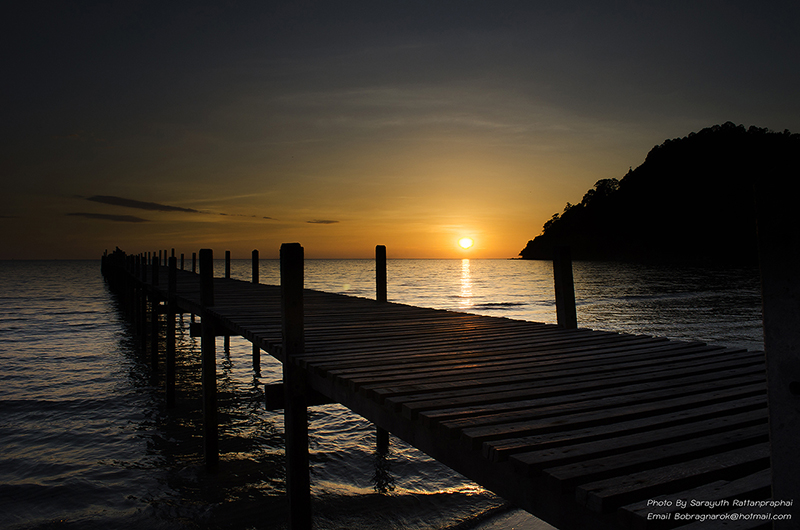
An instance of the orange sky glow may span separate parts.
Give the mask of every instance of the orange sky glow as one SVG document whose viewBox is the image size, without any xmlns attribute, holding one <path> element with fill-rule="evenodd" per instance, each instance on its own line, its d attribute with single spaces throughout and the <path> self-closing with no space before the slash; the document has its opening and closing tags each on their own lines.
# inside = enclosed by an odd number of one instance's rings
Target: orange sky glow
<svg viewBox="0 0 800 530">
<path fill-rule="evenodd" d="M 757 6 L 746 2 L 599 6 L 593 2 L 511 3 L 406 2 L 362 3 L 294 5 L 243 2 L 234 7 L 206 5 L 163 7 L 148 3 L 70 9 L 56 6 L 46 14 L 21 6 L 11 13 L 5 37 L 20 52 L 10 58 L 1 144 L 0 259 L 95 259 L 118 246 L 131 254 L 170 248 L 189 254 L 203 247 L 245 259 L 257 248 L 263 258 L 276 258 L 282 242 L 301 242 L 308 258 L 370 258 L 377 244 L 386 245 L 389 258 L 513 258 L 568 201 L 575 204 L 598 179 L 623 177 L 631 166 L 637 167 L 654 145 L 724 121 L 800 132 L 800 104 L 794 93 L 800 73 L 793 67 L 799 54 L 798 5 L 784 1 Z M 465 236 L 475 241 L 467 250 L 458 244 Z"/>
</svg>

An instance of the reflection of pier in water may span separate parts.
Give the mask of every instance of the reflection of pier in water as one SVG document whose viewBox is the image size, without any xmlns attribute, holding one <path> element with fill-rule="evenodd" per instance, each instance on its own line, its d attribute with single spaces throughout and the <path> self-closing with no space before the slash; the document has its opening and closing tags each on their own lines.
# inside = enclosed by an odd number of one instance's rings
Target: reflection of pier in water
<svg viewBox="0 0 800 530">
<path fill-rule="evenodd" d="M 302 247 L 289 245 L 281 253 L 282 287 L 211 277 L 210 251 L 201 254 L 201 275 L 178 270 L 173 257 L 170 268 L 135 257 L 112 255 L 103 261 L 108 280 L 122 291 L 136 322 L 144 325 L 147 313 L 167 312 L 169 323 L 177 311 L 201 315 L 206 459 L 212 469 L 218 457 L 215 395 L 214 336 L 239 334 L 254 344 L 254 364 L 263 349 L 284 363 L 284 385 L 267 387 L 267 398 L 272 407 L 285 409 L 288 482 L 293 529 L 310 526 L 306 406 L 336 401 L 423 451 L 467 477 L 559 528 L 664 528 L 663 515 L 676 512 L 673 504 L 656 508 L 652 502 L 679 499 L 769 499 L 771 481 L 764 353 L 649 337 L 579 329 L 564 323 L 560 326 L 414 307 L 303 289 Z M 462 260 L 461 304 L 471 304 L 472 286 L 468 260 Z M 167 388 L 175 366 L 167 343 Z M 386 265 L 378 263 L 378 299 L 383 288 L 379 282 Z M 734 507 L 695 513 L 743 512 Z M 381 460 L 376 462 L 376 484 L 381 484 Z M 559 281 L 571 287 L 571 274 L 562 275 Z"/>
</svg>

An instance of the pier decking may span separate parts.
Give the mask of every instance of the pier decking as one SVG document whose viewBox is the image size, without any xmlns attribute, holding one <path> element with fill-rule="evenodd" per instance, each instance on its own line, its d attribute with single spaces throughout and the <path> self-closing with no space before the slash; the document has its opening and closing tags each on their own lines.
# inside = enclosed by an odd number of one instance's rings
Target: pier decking
<svg viewBox="0 0 800 530">
<path fill-rule="evenodd" d="M 309 290 L 303 290 L 303 348 L 299 354 L 288 354 L 283 345 L 281 287 L 221 278 L 213 278 L 213 305 L 202 304 L 199 275 L 174 269 L 174 293 L 167 291 L 168 268 L 158 265 L 145 278 L 130 266 L 126 282 L 157 300 L 172 300 L 176 311 L 200 315 L 205 324 L 213 321 L 214 333 L 240 335 L 297 371 L 305 389 L 348 408 L 474 481 L 560 529 L 709 527 L 709 523 L 676 518 L 676 514 L 735 514 L 711 527 L 740 528 L 771 528 L 771 522 L 747 517 L 735 521 L 736 514 L 770 513 L 770 507 L 724 505 L 736 499 L 755 501 L 771 499 L 770 453 L 765 362 L 763 353 L 643 336 L 628 335 L 423 308 Z M 719 506 L 680 507 L 679 500 L 720 501 Z M 154 286 L 153 271 L 162 281 Z"/>
</svg>

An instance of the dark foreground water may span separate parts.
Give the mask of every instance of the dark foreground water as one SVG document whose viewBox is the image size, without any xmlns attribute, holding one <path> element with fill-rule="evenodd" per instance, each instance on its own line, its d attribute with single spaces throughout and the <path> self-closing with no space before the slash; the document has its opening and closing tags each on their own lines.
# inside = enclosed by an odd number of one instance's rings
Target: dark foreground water
<svg viewBox="0 0 800 530">
<path fill-rule="evenodd" d="M 212 476 L 205 473 L 201 456 L 199 341 L 188 336 L 188 316 L 183 320 L 178 340 L 178 407 L 168 412 L 163 406 L 162 378 L 154 381 L 138 343 L 99 274 L 99 262 L 0 262 L 0 494 L 0 529 L 178 528 L 285 529 L 282 415 L 263 410 L 263 384 L 280 380 L 280 366 L 263 354 L 260 373 L 253 370 L 250 344 L 234 337 L 226 351 L 222 338 L 218 343 L 218 385 L 220 390 L 221 472 Z M 331 405 L 312 409 L 310 424 L 314 517 L 316 528 L 444 529 L 469 527 L 469 521 L 503 504 L 502 500 L 394 438 L 388 458 L 375 455 L 373 427 L 341 406 Z M 757 270 L 657 267 L 581 262 L 574 264 L 579 326 L 712 342 L 761 350 L 760 296 Z M 389 262 L 389 299 L 404 303 L 554 323 L 551 263 L 495 260 L 404 260 Z M 307 261 L 306 287 L 374 298 L 374 270 L 371 261 L 351 260 Z M 261 282 L 278 283 L 277 262 L 262 262 Z M 249 262 L 234 262 L 233 277 L 249 279 Z"/>
</svg>

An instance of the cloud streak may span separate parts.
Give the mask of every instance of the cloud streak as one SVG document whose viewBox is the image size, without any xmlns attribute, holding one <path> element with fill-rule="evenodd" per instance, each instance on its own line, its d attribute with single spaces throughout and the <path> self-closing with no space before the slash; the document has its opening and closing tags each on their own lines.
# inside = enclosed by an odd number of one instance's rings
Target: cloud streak
<svg viewBox="0 0 800 530">
<path fill-rule="evenodd" d="M 312 224 L 335 224 L 340 222 L 336 220 L 327 220 L 321 219 L 323 220 L 312 220 L 306 221 L 307 223 Z"/>
<path fill-rule="evenodd" d="M 172 212 L 197 213 L 204 213 L 191 208 L 186 208 L 150 202 L 140 201 L 116 196 L 96 195 L 87 198 L 87 200 L 99 203 L 151 211 Z"/>
<path fill-rule="evenodd" d="M 75 213 L 68 213 L 65 215 L 71 216 L 82 217 L 90 219 L 99 220 L 118 222 L 136 223 L 149 222 L 148 220 L 139 217 L 128 215 L 101 214 L 97 213 L 73 212 Z"/>
</svg>

